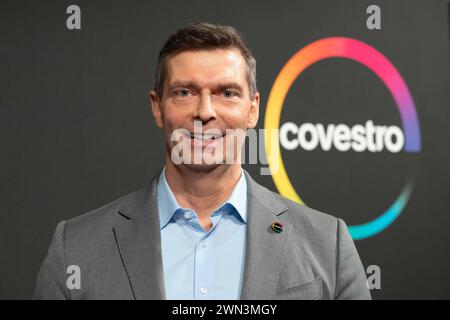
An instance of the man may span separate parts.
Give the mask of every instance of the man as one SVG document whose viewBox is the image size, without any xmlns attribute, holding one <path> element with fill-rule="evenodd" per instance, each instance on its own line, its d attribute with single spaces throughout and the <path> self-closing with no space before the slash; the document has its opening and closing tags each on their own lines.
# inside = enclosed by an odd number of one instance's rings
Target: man
<svg viewBox="0 0 450 320">
<path fill-rule="evenodd" d="M 228 143 L 239 135 L 232 134 L 254 128 L 258 122 L 260 96 L 256 88 L 256 62 L 239 34 L 231 27 L 201 23 L 186 26 L 170 37 L 160 52 L 156 73 L 155 89 L 150 92 L 152 112 L 156 125 L 164 130 L 167 145 L 165 167 L 143 188 L 89 213 L 58 224 L 46 258 L 39 272 L 34 298 L 47 299 L 371 299 L 363 268 L 352 240 L 343 221 L 290 201 L 256 183 L 237 161 L 242 142 Z"/>
</svg>

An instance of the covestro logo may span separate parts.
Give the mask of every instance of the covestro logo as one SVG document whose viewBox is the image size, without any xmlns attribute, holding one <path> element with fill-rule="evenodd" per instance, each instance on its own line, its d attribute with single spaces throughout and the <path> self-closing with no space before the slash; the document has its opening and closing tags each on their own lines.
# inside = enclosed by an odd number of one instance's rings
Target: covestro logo
<svg viewBox="0 0 450 320">
<path fill-rule="evenodd" d="M 278 75 L 270 93 L 266 109 L 264 124 L 265 132 L 265 146 L 269 165 L 275 185 L 281 194 L 290 199 L 299 203 L 303 203 L 293 186 L 286 171 L 281 154 L 280 146 L 287 150 L 293 150 L 300 148 L 309 151 L 319 149 L 323 151 L 336 150 L 342 152 L 378 152 L 385 151 L 395 153 L 401 152 L 418 153 L 421 149 L 421 139 L 419 123 L 414 103 L 409 90 L 402 76 L 391 62 L 380 52 L 371 46 L 361 41 L 345 37 L 330 37 L 315 41 L 300 50 L 290 58 Z M 402 128 L 393 125 L 375 124 L 373 120 L 369 119 L 364 123 L 350 126 L 344 123 L 334 124 L 312 123 L 297 124 L 291 121 L 280 124 L 280 117 L 285 99 L 292 84 L 307 67 L 327 58 L 343 58 L 352 60 L 365 66 L 379 77 L 391 94 L 397 106 L 402 124 Z M 371 237 L 385 229 L 400 215 L 407 203 L 412 193 L 414 182 L 412 177 L 405 184 L 395 201 L 388 209 L 373 220 L 361 225 L 349 226 L 350 233 L 355 240 Z M 270 132 L 280 129 L 279 143 L 271 143 Z"/>
<path fill-rule="evenodd" d="M 338 151 L 344 152 L 349 151 L 364 152 L 362 151 L 379 152 L 386 150 L 393 153 L 401 151 L 404 145 L 404 136 L 402 130 L 396 126 L 388 126 L 374 125 L 373 120 L 368 120 L 365 125 L 357 124 L 351 127 L 344 124 L 331 124 L 325 125 L 320 123 L 316 124 L 309 123 L 305 123 L 299 126 L 291 122 L 287 122 L 282 125 L 280 129 L 280 143 L 283 148 L 289 150 L 293 150 L 299 147 L 305 150 L 310 151 L 319 148 L 324 151 L 329 151 L 333 147 Z"/>
</svg>

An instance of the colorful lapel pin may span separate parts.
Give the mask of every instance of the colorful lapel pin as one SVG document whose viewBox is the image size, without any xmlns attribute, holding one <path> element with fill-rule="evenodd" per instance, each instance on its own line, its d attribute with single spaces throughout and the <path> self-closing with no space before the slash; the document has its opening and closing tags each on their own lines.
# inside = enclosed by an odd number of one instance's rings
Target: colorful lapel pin
<svg viewBox="0 0 450 320">
<path fill-rule="evenodd" d="M 282 232 L 284 227 L 281 223 L 277 222 L 273 222 L 271 226 L 272 230 L 277 233 L 281 233 Z"/>
</svg>

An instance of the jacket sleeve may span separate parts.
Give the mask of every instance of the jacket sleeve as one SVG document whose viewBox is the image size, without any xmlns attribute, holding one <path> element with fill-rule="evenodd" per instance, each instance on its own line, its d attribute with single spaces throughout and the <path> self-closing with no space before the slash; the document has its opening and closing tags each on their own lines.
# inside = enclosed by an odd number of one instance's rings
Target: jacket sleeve
<svg viewBox="0 0 450 320">
<path fill-rule="evenodd" d="M 344 221 L 340 219 L 337 219 L 337 237 L 336 286 L 334 299 L 352 299 L 371 300 L 371 295 L 367 285 L 367 281 L 366 274 L 358 254 L 356 248 Z"/>
<path fill-rule="evenodd" d="M 49 248 L 46 256 L 41 266 L 39 271 L 33 296 L 33 300 L 42 300 L 46 299 L 53 300 L 61 300 L 68 299 L 69 295 L 66 283 L 66 267 L 64 251 L 64 239 L 65 221 L 61 221 L 57 226 L 55 231 Z"/>
</svg>

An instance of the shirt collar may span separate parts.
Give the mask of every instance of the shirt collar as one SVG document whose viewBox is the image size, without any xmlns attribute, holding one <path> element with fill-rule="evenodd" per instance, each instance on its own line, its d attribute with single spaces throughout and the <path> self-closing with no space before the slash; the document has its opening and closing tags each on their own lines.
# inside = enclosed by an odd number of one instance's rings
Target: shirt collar
<svg viewBox="0 0 450 320">
<path fill-rule="evenodd" d="M 159 177 L 157 187 L 157 194 L 160 223 L 160 228 L 163 229 L 168 223 L 177 210 L 183 209 L 178 203 L 166 180 L 165 171 L 165 167 L 164 167 Z M 244 223 L 246 223 L 247 217 L 247 183 L 245 175 L 241 168 L 241 176 L 232 193 L 229 199 L 222 204 L 219 208 L 221 208 L 228 204 L 232 205 Z"/>
</svg>

